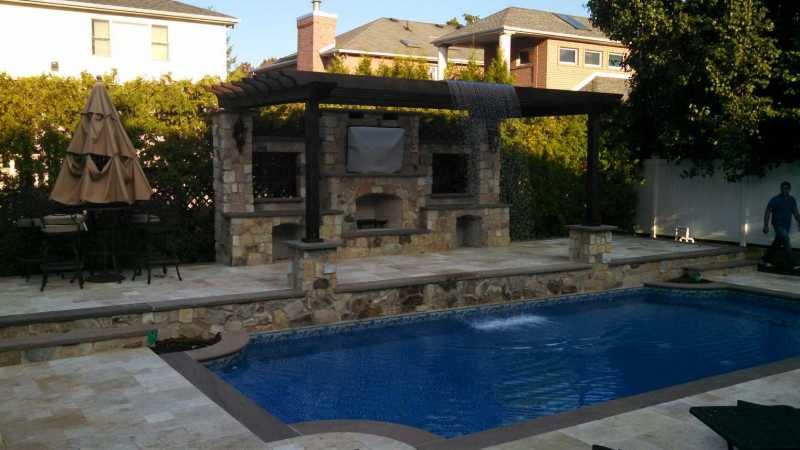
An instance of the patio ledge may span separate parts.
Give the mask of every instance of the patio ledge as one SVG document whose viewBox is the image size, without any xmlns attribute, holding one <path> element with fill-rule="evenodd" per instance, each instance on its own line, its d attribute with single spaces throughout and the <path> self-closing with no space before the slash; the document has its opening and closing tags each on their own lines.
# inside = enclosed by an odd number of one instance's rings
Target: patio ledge
<svg viewBox="0 0 800 450">
<path fill-rule="evenodd" d="M 446 273 L 428 276 L 411 277 L 389 280 L 353 283 L 340 283 L 335 291 L 337 293 L 355 293 L 369 291 L 385 290 L 429 284 L 435 284 L 455 281 L 470 280 L 486 278 L 500 278 L 516 276 L 535 275 L 591 270 L 592 266 L 588 264 L 578 264 L 568 263 L 563 264 L 535 267 L 516 268 L 480 271 Z"/>
<path fill-rule="evenodd" d="M 260 218 L 285 217 L 290 217 L 305 216 L 305 210 L 301 209 L 292 209 L 290 210 L 266 211 L 243 212 L 233 213 L 224 213 L 223 216 L 227 219 L 237 219 Z M 339 215 L 343 214 L 343 211 L 339 210 L 329 210 L 320 212 L 323 215 Z"/>
<path fill-rule="evenodd" d="M 27 325 L 36 323 L 63 322 L 104 317 L 140 314 L 151 312 L 158 312 L 201 307 L 210 307 L 237 304 L 242 304 L 299 298 L 305 297 L 303 292 L 289 289 L 283 290 L 265 291 L 241 294 L 236 294 L 173 300 L 167 300 L 156 302 L 147 302 L 92 308 L 81 308 L 4 316 L 0 316 L 0 328 Z"/>
<path fill-rule="evenodd" d="M 0 344 L 0 352 L 19 351 L 42 348 L 76 345 L 89 342 L 97 342 L 146 336 L 151 330 L 157 330 L 157 326 L 152 325 L 146 326 L 137 326 L 114 328 L 100 328 L 79 330 L 63 333 L 58 333 L 27 337 L 8 339 L 4 339 Z"/>
<path fill-rule="evenodd" d="M 398 229 L 376 229 L 352 231 L 342 233 L 342 238 L 347 239 L 367 237 L 390 236 L 405 236 L 427 234 L 431 233 L 431 231 L 426 229 Z"/>
<path fill-rule="evenodd" d="M 498 209 L 507 208 L 510 206 L 506 204 L 501 204 L 453 204 L 431 205 L 421 208 L 424 211 L 451 210 L 478 209 Z"/>
<path fill-rule="evenodd" d="M 681 252 L 666 254 L 650 255 L 638 257 L 612 259 L 609 263 L 609 266 L 613 267 L 625 265 L 636 265 L 673 260 L 686 259 L 691 259 L 707 257 L 730 255 L 744 253 L 746 250 L 738 246 L 730 246 L 705 250 Z"/>
</svg>

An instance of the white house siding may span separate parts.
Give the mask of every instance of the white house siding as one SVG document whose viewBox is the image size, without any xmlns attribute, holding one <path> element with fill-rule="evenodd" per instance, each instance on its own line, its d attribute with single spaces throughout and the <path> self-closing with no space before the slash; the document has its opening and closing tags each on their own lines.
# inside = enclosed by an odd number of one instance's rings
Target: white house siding
<svg viewBox="0 0 800 450">
<path fill-rule="evenodd" d="M 173 78 L 197 80 L 208 75 L 224 78 L 226 74 L 226 25 L 138 17 L 0 4 L 0 71 L 16 77 L 52 73 L 64 76 L 76 76 L 85 71 L 95 75 L 117 70 L 121 82 L 139 77 L 155 79 L 170 73 Z M 92 55 L 92 19 L 110 21 L 111 57 L 101 57 Z M 169 61 L 156 61 L 151 57 L 151 25 L 167 26 L 169 37 Z M 59 69 L 56 73 L 50 70 L 52 62 L 58 62 Z"/>
<path fill-rule="evenodd" d="M 696 177 L 688 179 L 680 176 L 688 166 L 678 166 L 659 159 L 646 160 L 643 173 L 645 180 L 639 191 L 639 204 L 637 210 L 637 231 L 652 235 L 655 224 L 657 235 L 673 235 L 675 226 L 689 227 L 695 238 L 733 242 L 769 245 L 774 237 L 772 233 L 763 235 L 763 215 L 768 201 L 779 192 L 780 183 L 787 180 L 793 184 L 793 195 L 800 199 L 800 163 L 781 166 L 771 171 L 763 178 L 749 177 L 738 183 L 728 183 L 720 172 L 709 178 Z M 800 235 L 795 222 L 792 229 L 793 244 L 800 243 Z"/>
</svg>

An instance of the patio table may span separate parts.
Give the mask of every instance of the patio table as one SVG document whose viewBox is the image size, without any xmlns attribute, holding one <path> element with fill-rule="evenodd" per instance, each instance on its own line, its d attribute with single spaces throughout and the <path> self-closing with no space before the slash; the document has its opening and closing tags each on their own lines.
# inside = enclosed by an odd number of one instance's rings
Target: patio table
<svg viewBox="0 0 800 450">
<path fill-rule="evenodd" d="M 125 278 L 122 274 L 118 259 L 119 255 L 118 248 L 118 229 L 128 212 L 133 209 L 129 206 L 93 206 L 85 209 L 90 218 L 89 227 L 90 232 L 94 234 L 95 238 L 94 242 L 101 245 L 101 249 L 88 249 L 87 253 L 102 257 L 102 267 L 99 273 L 93 273 L 85 280 L 94 283 L 121 283 Z M 111 259 L 111 268 L 107 267 L 109 258 Z M 105 214 L 106 218 L 101 217 Z"/>
</svg>

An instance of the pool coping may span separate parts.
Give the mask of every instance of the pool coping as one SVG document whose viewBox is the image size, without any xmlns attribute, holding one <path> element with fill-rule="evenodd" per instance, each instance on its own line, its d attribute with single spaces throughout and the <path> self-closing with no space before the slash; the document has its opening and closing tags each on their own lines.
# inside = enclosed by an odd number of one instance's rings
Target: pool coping
<svg viewBox="0 0 800 450">
<path fill-rule="evenodd" d="M 448 439 L 414 427 L 386 422 L 351 420 L 335 420 L 304 422 L 290 425 L 283 422 L 242 394 L 203 365 L 186 356 L 172 358 L 180 361 L 173 367 L 219 405 L 247 427 L 254 426 L 251 430 L 267 443 L 310 434 L 344 432 L 364 433 L 391 438 L 420 450 L 471 450 L 506 443 L 594 421 L 699 394 L 778 374 L 800 369 L 800 356 L 709 377 L 588 406 L 577 409 Z M 795 300 L 800 300 L 800 295 L 717 282 L 699 285 L 688 285 L 679 283 L 656 282 L 645 284 L 644 288 L 676 289 L 681 290 L 730 290 Z M 532 300 L 544 300 L 575 296 L 579 293 Z M 528 299 L 511 303 L 522 303 L 532 301 Z M 306 327 L 312 329 L 330 327 L 328 326 Z M 471 309 L 476 307 L 471 306 L 458 309 Z M 253 412 L 253 404 L 259 411 Z M 623 288 L 618 291 L 635 288 Z"/>
</svg>

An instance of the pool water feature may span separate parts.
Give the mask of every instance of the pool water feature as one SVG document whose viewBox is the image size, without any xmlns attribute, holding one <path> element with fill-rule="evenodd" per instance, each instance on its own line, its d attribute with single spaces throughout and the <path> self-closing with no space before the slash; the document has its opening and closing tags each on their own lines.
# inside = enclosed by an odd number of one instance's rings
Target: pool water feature
<svg viewBox="0 0 800 450">
<path fill-rule="evenodd" d="M 421 428 L 448 438 L 580 408 L 589 405 L 800 355 L 800 305 L 787 300 L 728 291 L 677 291 L 643 288 L 519 303 L 399 317 L 327 327 L 257 335 L 239 358 L 211 368 L 224 379 L 286 423 L 335 419 L 350 419 L 392 422 Z"/>
</svg>

